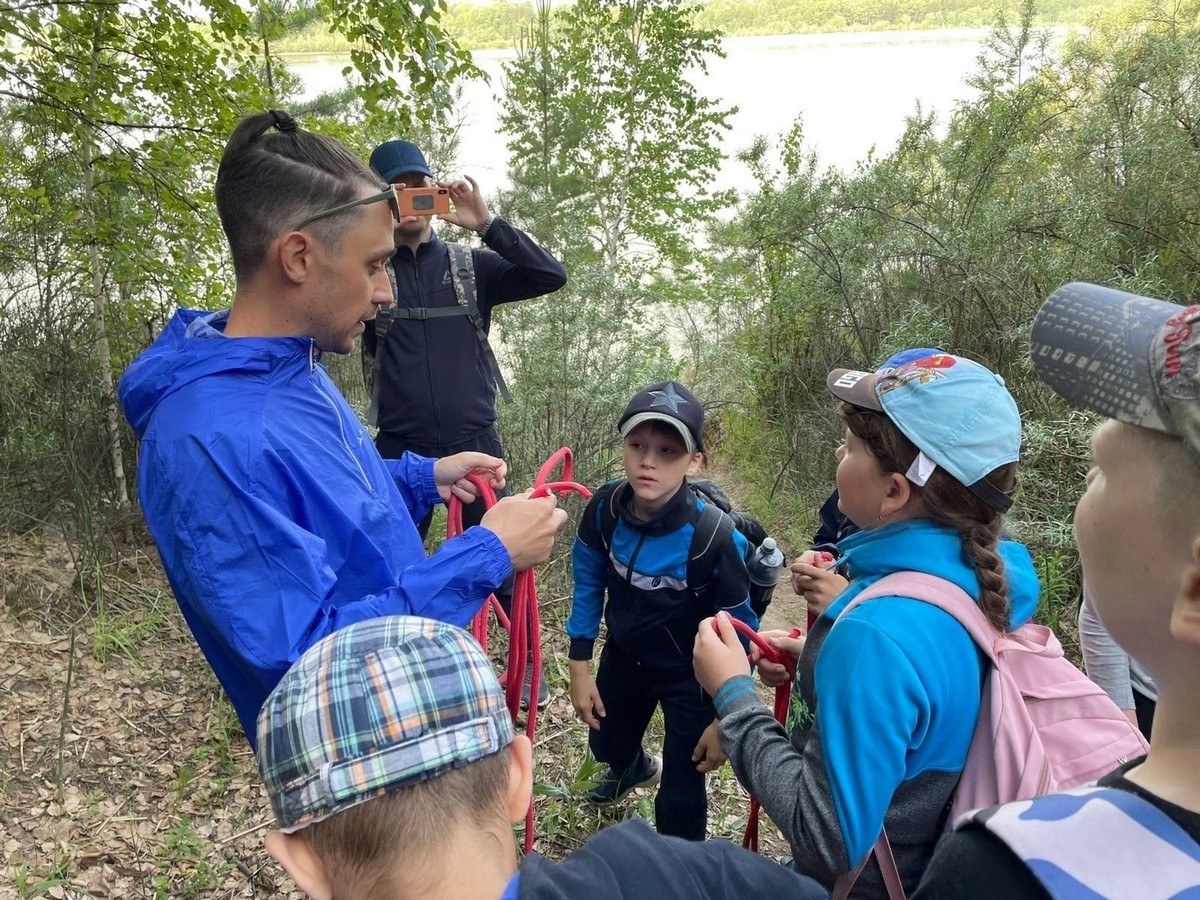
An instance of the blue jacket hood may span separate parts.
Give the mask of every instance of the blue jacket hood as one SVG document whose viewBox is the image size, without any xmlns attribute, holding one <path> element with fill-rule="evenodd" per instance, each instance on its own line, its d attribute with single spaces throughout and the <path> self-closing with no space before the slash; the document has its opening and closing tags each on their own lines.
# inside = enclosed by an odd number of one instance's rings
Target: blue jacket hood
<svg viewBox="0 0 1200 900">
<path fill-rule="evenodd" d="M 321 355 L 311 338 L 289 337 L 224 339 L 224 330 L 230 311 L 178 310 L 153 344 L 128 367 L 119 380 L 118 395 L 128 421 L 139 438 L 144 437 L 154 410 L 165 399 L 203 377 L 221 372 L 263 375 L 287 361 L 294 361 L 298 355 L 308 353 L 310 365 L 314 365 Z"/>
<path fill-rule="evenodd" d="M 961 548 L 961 539 L 955 530 L 926 519 L 914 519 L 875 529 L 860 531 L 846 538 L 838 545 L 844 562 L 853 576 L 853 590 L 846 592 L 831 605 L 829 613 L 835 617 L 854 594 L 880 578 L 898 571 L 916 571 L 949 580 L 978 601 L 980 585 L 973 565 Z M 1030 555 L 1024 545 L 1014 541 L 999 541 L 998 553 L 1003 561 L 1011 608 L 1010 625 L 1014 628 L 1029 622 L 1036 611 L 1040 594 L 1040 583 Z"/>
</svg>

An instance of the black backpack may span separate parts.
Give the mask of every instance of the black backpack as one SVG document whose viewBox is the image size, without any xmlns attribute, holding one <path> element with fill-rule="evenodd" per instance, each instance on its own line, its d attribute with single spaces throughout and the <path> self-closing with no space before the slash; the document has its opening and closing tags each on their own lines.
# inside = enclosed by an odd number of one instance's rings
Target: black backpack
<svg viewBox="0 0 1200 900">
<path fill-rule="evenodd" d="M 748 542 L 747 563 L 754 557 L 768 533 L 760 521 L 748 513 L 733 510 L 729 498 L 721 488 L 710 480 L 690 480 L 686 483 L 706 501 L 695 524 L 690 546 L 686 578 L 688 584 L 699 601 L 712 590 L 715 567 L 721 550 L 737 529 Z M 597 493 L 606 503 L 601 515 L 600 530 L 605 550 L 609 552 L 617 521 L 617 515 L 614 500 L 618 492 L 628 487 L 628 482 L 623 479 L 600 488 Z M 760 619 L 771 601 L 771 589 L 750 582 L 750 605 Z"/>
</svg>

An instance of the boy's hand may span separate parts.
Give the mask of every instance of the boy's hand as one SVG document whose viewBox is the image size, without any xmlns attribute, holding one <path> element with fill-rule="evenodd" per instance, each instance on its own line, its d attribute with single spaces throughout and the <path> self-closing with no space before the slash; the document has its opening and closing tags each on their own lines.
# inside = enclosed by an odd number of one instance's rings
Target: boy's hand
<svg viewBox="0 0 1200 900">
<path fill-rule="evenodd" d="M 752 658 L 763 684 L 768 687 L 775 688 L 780 686 L 788 681 L 787 669 L 780 663 L 773 662 L 764 657 L 760 648 L 756 645 L 751 645 Z M 797 643 L 802 650 L 804 638 L 791 638 L 788 631 L 781 630 L 759 631 L 760 636 L 766 639 L 772 646 L 790 653 L 798 658 L 799 651 L 792 653 Z"/>
<path fill-rule="evenodd" d="M 700 624 L 693 650 L 693 665 L 697 679 L 710 697 L 729 679 L 739 675 L 748 675 L 750 671 L 746 653 L 730 620 L 729 614 L 723 611 L 712 617 L 704 619 Z M 714 620 L 720 631 L 719 635 L 714 629 Z"/>
<path fill-rule="evenodd" d="M 566 512 L 558 508 L 554 494 L 532 500 L 527 493 L 503 498 L 484 514 L 480 524 L 495 533 L 509 554 L 514 573 L 543 563 L 552 551 L 556 532 L 568 521 Z"/>
<path fill-rule="evenodd" d="M 593 730 L 600 730 L 599 719 L 606 715 L 602 700 L 591 672 L 591 662 L 584 660 L 570 660 L 568 664 L 570 679 L 570 694 L 572 704 L 579 719 L 585 723 Z"/>
<path fill-rule="evenodd" d="M 793 588 L 796 594 L 805 598 L 809 613 L 821 614 L 829 605 L 848 585 L 849 581 L 830 567 L 819 552 L 810 550 L 800 555 L 792 564 L 790 568 Z"/>
<path fill-rule="evenodd" d="M 696 767 L 698 772 L 705 773 L 716 770 L 727 761 L 728 757 L 720 747 L 718 736 L 718 721 L 714 720 L 704 731 L 692 754 L 692 761 L 699 763 Z"/>
</svg>

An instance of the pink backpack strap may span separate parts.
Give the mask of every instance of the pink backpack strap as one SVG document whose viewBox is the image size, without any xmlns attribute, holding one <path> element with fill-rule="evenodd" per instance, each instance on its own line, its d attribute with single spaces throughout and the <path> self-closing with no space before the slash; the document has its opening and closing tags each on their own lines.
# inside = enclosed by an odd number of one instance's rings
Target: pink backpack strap
<svg viewBox="0 0 1200 900">
<path fill-rule="evenodd" d="M 998 635 L 976 602 L 961 588 L 946 579 L 913 571 L 904 571 L 885 576 L 858 593 L 839 614 L 840 619 L 862 603 L 882 597 L 896 597 L 916 599 L 938 607 L 954 617 L 995 665 L 995 645 Z M 880 868 L 889 900 L 906 900 L 903 885 L 886 832 L 882 830 L 870 853 L 850 872 L 837 879 L 830 900 L 845 900 L 871 857 L 875 857 Z"/>
<path fill-rule="evenodd" d="M 994 665 L 996 661 L 996 643 L 1000 635 L 991 624 L 976 601 L 957 585 L 940 577 L 913 571 L 904 571 L 885 576 L 858 593 L 839 614 L 839 619 L 864 602 L 882 597 L 896 597 L 916 599 L 938 607 L 957 620 Z"/>
<path fill-rule="evenodd" d="M 881 831 L 872 849 L 859 863 L 854 869 L 838 878 L 830 895 L 830 900 L 847 900 L 853 887 L 873 855 L 877 860 L 887 894 L 888 900 L 906 900 L 906 895 L 893 852 L 885 831 Z"/>
</svg>

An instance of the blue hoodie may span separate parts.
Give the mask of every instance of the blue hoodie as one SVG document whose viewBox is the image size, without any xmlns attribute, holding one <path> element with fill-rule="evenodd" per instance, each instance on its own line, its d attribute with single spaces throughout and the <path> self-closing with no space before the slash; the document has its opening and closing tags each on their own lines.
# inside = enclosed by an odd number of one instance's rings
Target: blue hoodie
<svg viewBox="0 0 1200 900">
<path fill-rule="evenodd" d="M 790 735 L 739 678 L 725 683 L 714 698 L 722 743 L 740 781 L 753 792 L 788 839 L 799 868 L 829 886 L 865 856 L 885 823 L 906 888 L 913 889 L 944 826 L 945 809 L 962 770 L 978 716 L 984 668 L 974 641 L 953 617 L 932 605 L 911 598 L 885 597 L 858 606 L 839 621 L 838 616 L 856 594 L 883 577 L 901 571 L 917 571 L 947 579 L 978 599 L 979 581 L 955 531 L 924 518 L 855 533 L 838 544 L 853 581 L 814 624 L 799 663 Z M 1040 586 L 1027 550 L 1016 542 L 1002 541 L 998 551 L 1003 560 L 1014 627 L 1029 621 L 1037 606 Z M 870 864 L 856 887 L 856 896 L 884 896 L 875 863 Z"/>
<path fill-rule="evenodd" d="M 130 365 L 119 382 L 119 396 L 125 414 L 141 441 L 138 479 L 142 509 L 184 618 L 234 706 L 253 747 L 257 714 L 265 697 L 304 650 L 338 628 L 379 615 L 412 614 L 465 625 L 512 568 L 506 549 L 492 531 L 474 527 L 427 557 L 414 525 L 439 498 L 431 460 L 406 454 L 401 460 L 382 460 L 357 417 L 319 363 L 320 352 L 310 338 L 225 338 L 226 312 L 179 311 L 153 345 Z"/>
</svg>

